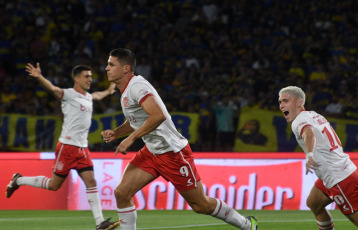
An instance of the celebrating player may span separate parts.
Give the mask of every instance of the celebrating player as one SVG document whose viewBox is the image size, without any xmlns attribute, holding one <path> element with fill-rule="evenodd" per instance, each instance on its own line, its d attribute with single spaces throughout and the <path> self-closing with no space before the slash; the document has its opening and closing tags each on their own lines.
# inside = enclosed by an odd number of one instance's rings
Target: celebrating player
<svg viewBox="0 0 358 230">
<path fill-rule="evenodd" d="M 12 195 L 20 186 L 25 185 L 49 190 L 56 191 L 60 188 L 68 175 L 71 169 L 76 169 L 86 187 L 86 194 L 97 226 L 96 230 L 108 230 L 117 228 L 120 222 L 110 222 L 109 219 L 105 220 L 103 216 L 96 181 L 94 177 L 93 165 L 88 147 L 88 141 L 87 139 L 92 117 L 92 100 L 100 100 L 107 96 L 115 92 L 115 85 L 113 82 L 107 90 L 91 94 L 86 91 L 90 89 L 92 79 L 91 66 L 79 65 L 73 68 L 72 73 L 74 84 L 74 88 L 62 89 L 54 85 L 41 74 L 40 64 L 38 62 L 36 67 L 28 62 L 26 69 L 30 76 L 35 78 L 50 92 L 58 99 L 62 102 L 61 108 L 64 115 L 64 120 L 61 134 L 56 149 L 56 159 L 52 179 L 44 176 L 24 177 L 20 173 L 15 173 L 6 190 L 6 195 L 9 199 Z"/>
<path fill-rule="evenodd" d="M 298 143 L 306 154 L 306 173 L 315 171 L 318 178 L 313 186 L 307 199 L 307 205 L 311 210 L 315 216 L 318 227 L 322 230 L 334 230 L 334 224 L 330 213 L 324 208 L 329 204 L 335 201 L 342 213 L 358 227 L 358 194 L 357 190 L 358 184 L 358 177 L 357 168 L 350 159 L 348 154 L 344 153 L 339 138 L 330 124 L 323 116 L 313 111 L 306 111 L 304 107 L 305 101 L 305 94 L 301 88 L 294 86 L 289 86 L 280 90 L 279 95 L 279 100 L 280 109 L 288 123 L 292 122 L 292 130 Z"/>
<path fill-rule="evenodd" d="M 136 63 L 135 55 L 131 50 L 120 48 L 111 51 L 106 69 L 109 81 L 116 84 L 121 93 L 121 105 L 126 121 L 114 130 L 106 130 L 102 132 L 104 140 L 108 143 L 119 137 L 131 133 L 117 147 L 115 154 L 119 153 L 126 154 L 128 149 L 139 137 L 144 141 L 145 145 L 132 159 L 125 169 L 121 180 L 115 191 L 118 215 L 121 223 L 121 230 L 135 230 L 137 215 L 133 197 L 142 188 L 160 176 L 171 182 L 195 212 L 204 214 L 211 215 L 239 228 L 246 230 L 254 230 L 258 229 L 255 217 L 244 217 L 219 199 L 209 197 L 205 195 L 202 183 L 194 163 L 193 155 L 187 140 L 176 129 L 162 100 L 152 85 L 141 76 L 135 76 L 134 71 Z"/>
</svg>

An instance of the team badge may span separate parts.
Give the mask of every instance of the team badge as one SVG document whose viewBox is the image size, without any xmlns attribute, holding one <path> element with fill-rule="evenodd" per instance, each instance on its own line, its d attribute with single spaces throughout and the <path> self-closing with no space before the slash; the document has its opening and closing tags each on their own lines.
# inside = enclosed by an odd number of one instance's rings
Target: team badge
<svg viewBox="0 0 358 230">
<path fill-rule="evenodd" d="M 62 161 L 59 161 L 56 166 L 56 169 L 60 171 L 63 170 L 64 164 Z"/>
</svg>

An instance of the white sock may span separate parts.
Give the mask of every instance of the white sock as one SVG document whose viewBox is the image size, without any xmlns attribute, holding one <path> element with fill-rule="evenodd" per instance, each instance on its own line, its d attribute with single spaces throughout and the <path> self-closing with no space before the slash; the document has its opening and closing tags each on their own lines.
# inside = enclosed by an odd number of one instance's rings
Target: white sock
<svg viewBox="0 0 358 230">
<path fill-rule="evenodd" d="M 16 181 L 17 184 L 20 185 L 26 185 L 39 188 L 48 189 L 48 183 L 49 185 L 50 178 L 43 176 L 38 176 L 34 177 L 19 177 Z"/>
<path fill-rule="evenodd" d="M 121 209 L 117 208 L 118 215 L 120 222 L 120 229 L 123 230 L 135 230 L 136 228 L 136 224 L 137 214 L 135 205 L 130 207 Z"/>
<path fill-rule="evenodd" d="M 241 229 L 245 227 L 247 223 L 247 219 L 243 216 L 241 215 L 232 208 L 230 207 L 224 202 L 220 200 L 215 198 L 217 202 L 217 205 L 214 211 L 211 215 L 212 216 L 222 220 L 225 221 L 225 222 L 235 226 L 241 228 Z"/>
<path fill-rule="evenodd" d="M 100 202 L 100 200 L 98 192 L 97 187 L 91 187 L 93 188 L 88 188 L 86 189 L 86 193 L 87 199 L 92 211 L 96 224 L 97 225 L 99 225 L 104 219 Z"/>
<path fill-rule="evenodd" d="M 321 230 L 334 230 L 334 225 L 332 217 L 331 220 L 323 222 L 316 220 L 318 227 Z"/>
</svg>

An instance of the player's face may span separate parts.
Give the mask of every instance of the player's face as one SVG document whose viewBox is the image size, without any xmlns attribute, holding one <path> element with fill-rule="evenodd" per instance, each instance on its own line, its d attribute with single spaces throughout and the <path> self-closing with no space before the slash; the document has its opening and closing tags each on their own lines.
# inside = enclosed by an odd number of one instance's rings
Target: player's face
<svg viewBox="0 0 358 230">
<path fill-rule="evenodd" d="M 87 71 L 83 71 L 79 74 L 80 75 L 75 78 L 77 78 L 77 82 L 80 86 L 82 89 L 86 91 L 90 89 L 90 86 L 92 82 L 92 75 L 91 71 L 89 71 L 85 70 Z"/>
<path fill-rule="evenodd" d="M 112 82 L 119 83 L 118 81 L 120 81 L 123 77 L 124 75 L 128 73 L 129 65 L 123 65 L 119 62 L 117 57 L 109 56 L 108 63 L 107 67 L 105 69 L 107 72 L 108 81 Z"/>
<path fill-rule="evenodd" d="M 302 110 L 301 107 L 300 99 L 294 98 L 288 94 L 282 94 L 279 98 L 279 102 L 280 110 L 282 111 L 285 118 L 288 123 L 292 122 L 298 115 Z"/>
</svg>

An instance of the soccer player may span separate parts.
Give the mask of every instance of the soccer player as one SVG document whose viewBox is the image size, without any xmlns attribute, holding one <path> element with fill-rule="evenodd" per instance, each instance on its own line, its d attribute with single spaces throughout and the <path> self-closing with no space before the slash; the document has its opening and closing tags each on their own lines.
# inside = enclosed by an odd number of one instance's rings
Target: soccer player
<svg viewBox="0 0 358 230">
<path fill-rule="evenodd" d="M 61 134 L 56 149 L 56 159 L 52 179 L 44 176 L 28 177 L 23 177 L 20 173 L 15 173 L 6 190 L 6 195 L 9 199 L 12 195 L 20 186 L 25 185 L 49 190 L 56 191 L 60 188 L 68 175 L 71 169 L 76 169 L 86 187 L 86 193 L 96 224 L 96 229 L 106 230 L 118 228 L 120 222 L 110 222 L 109 219 L 105 220 L 103 216 L 96 181 L 94 177 L 93 164 L 88 147 L 88 141 L 87 139 L 92 117 L 92 100 L 100 100 L 107 96 L 115 92 L 115 85 L 113 82 L 107 90 L 92 93 L 88 93 L 92 80 L 91 66 L 80 65 L 73 67 L 72 74 L 74 84 L 74 88 L 62 89 L 54 85 L 41 74 L 40 64 L 38 62 L 36 67 L 28 62 L 26 69 L 30 76 L 35 78 L 51 93 L 62 102 L 61 108 L 64 115 L 64 120 Z"/>
<path fill-rule="evenodd" d="M 301 88 L 294 86 L 289 86 L 280 90 L 279 95 L 279 107 L 288 123 L 292 122 L 292 129 L 297 141 L 306 155 L 306 174 L 315 172 L 318 178 L 313 186 L 307 199 L 307 205 L 314 214 L 319 229 L 323 230 L 334 230 L 334 225 L 333 220 L 329 212 L 324 208 L 329 204 L 335 201 L 342 213 L 346 215 L 349 220 L 358 226 L 358 178 L 357 167 L 350 159 L 348 154 L 344 153 L 339 138 L 330 124 L 323 116 L 313 111 L 306 111 L 304 107 L 305 101 L 305 94 Z"/>
<path fill-rule="evenodd" d="M 176 129 L 162 100 L 153 86 L 141 76 L 134 75 L 136 60 L 134 53 L 130 49 L 119 48 L 110 52 L 106 70 L 109 81 L 116 84 L 121 93 L 121 105 L 126 121 L 114 130 L 106 130 L 102 132 L 104 140 L 108 143 L 123 135 L 130 134 L 116 147 L 115 154 L 119 153 L 126 154 L 128 149 L 139 137 L 144 141 L 145 145 L 131 160 L 124 172 L 121 180 L 115 191 L 117 210 L 122 230 L 135 230 L 137 215 L 133 197 L 141 189 L 160 176 L 171 182 L 195 212 L 210 215 L 220 219 L 243 230 L 258 230 L 256 218 L 252 216 L 244 217 L 219 199 L 209 197 L 205 195 L 202 183 L 194 162 L 193 155 L 187 140 Z"/>
</svg>

